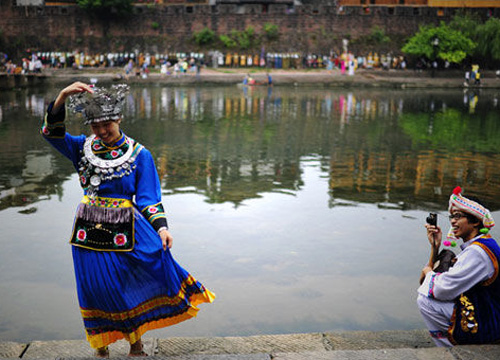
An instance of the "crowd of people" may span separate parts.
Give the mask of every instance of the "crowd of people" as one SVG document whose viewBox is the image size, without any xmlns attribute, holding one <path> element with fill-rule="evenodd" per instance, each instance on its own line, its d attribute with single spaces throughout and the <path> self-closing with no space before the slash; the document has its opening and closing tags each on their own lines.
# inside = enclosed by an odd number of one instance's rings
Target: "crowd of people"
<svg viewBox="0 0 500 360">
<path fill-rule="evenodd" d="M 196 72 L 202 67 L 206 66 L 211 67 L 246 68 L 259 67 L 271 69 L 326 69 L 331 71 L 337 69 L 352 75 L 357 68 L 376 69 L 407 69 L 407 60 L 403 55 L 382 54 L 371 52 L 365 55 L 355 55 L 351 52 L 345 51 L 341 53 L 320 54 L 291 52 L 284 53 L 268 52 L 263 51 L 258 54 L 213 51 L 206 53 L 178 53 L 156 54 L 136 52 L 102 53 L 93 54 L 75 51 L 73 52 L 28 52 L 18 65 L 6 56 L 1 66 L 10 74 L 19 73 L 35 73 L 40 72 L 44 69 L 58 69 L 71 68 L 75 69 L 94 68 L 123 68 L 127 75 L 133 74 L 145 76 L 153 69 L 158 69 L 164 74 L 178 75 L 189 71 Z"/>
</svg>

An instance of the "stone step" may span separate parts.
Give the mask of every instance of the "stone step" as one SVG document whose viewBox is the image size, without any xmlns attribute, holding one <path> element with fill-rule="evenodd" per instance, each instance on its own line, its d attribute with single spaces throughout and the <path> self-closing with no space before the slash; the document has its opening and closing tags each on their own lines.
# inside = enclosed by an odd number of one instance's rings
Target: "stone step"
<svg viewBox="0 0 500 360">
<path fill-rule="evenodd" d="M 144 349 L 149 355 L 148 359 L 195 360 L 299 360 L 379 359 L 430 360 L 500 359 L 500 345 L 468 346 L 461 346 L 450 349 L 436 348 L 425 330 L 412 330 L 410 331 L 382 331 L 378 332 L 362 331 L 250 336 L 244 337 L 175 337 L 164 339 L 143 337 Z M 0 358 L 45 359 L 94 359 L 92 350 L 85 340 L 63 340 L 61 341 L 33 341 L 29 343 L 0 342 Z M 127 341 L 118 341 L 110 346 L 110 358 L 115 359 L 126 358 L 129 347 Z"/>
</svg>

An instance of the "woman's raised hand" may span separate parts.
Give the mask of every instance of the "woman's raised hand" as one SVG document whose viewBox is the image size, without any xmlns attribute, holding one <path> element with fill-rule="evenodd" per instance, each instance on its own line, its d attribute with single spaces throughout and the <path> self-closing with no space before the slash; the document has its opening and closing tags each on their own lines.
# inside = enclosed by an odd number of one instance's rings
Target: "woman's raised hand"
<svg viewBox="0 0 500 360">
<path fill-rule="evenodd" d="M 57 112 L 61 106 L 63 106 L 67 98 L 72 95 L 79 93 L 85 92 L 94 93 L 91 85 L 86 84 L 82 82 L 75 82 L 60 91 L 54 103 L 52 110 L 53 114 Z"/>
</svg>

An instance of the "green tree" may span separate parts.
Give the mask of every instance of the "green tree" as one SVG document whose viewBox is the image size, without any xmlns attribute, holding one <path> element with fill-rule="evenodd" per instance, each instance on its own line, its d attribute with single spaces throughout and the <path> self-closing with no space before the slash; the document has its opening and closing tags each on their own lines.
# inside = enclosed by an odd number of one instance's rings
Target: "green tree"
<svg viewBox="0 0 500 360">
<path fill-rule="evenodd" d="M 77 0 L 78 6 L 91 12 L 98 15 L 106 15 L 106 16 L 111 14 L 122 15 L 130 14 L 132 11 L 132 0 Z"/>
<path fill-rule="evenodd" d="M 205 28 L 200 31 L 193 34 L 193 39 L 196 44 L 200 46 L 208 45 L 214 42 L 215 38 L 215 32 L 210 29 L 205 27 Z"/>
<path fill-rule="evenodd" d="M 238 47 L 243 50 L 251 48 L 255 45 L 255 31 L 253 27 L 247 27 L 244 31 L 232 30 L 229 35 L 221 35 L 219 38 L 226 48 L 236 48 Z"/>
<path fill-rule="evenodd" d="M 471 55 L 476 47 L 476 43 L 460 31 L 454 29 L 442 22 L 438 27 L 430 26 L 422 26 L 414 36 L 409 39 L 402 49 L 403 52 L 410 55 L 423 56 L 431 60 L 439 59 L 447 61 L 451 63 L 460 63 L 467 55 Z"/>
<path fill-rule="evenodd" d="M 238 44 L 237 43 L 236 41 L 229 36 L 224 34 L 219 36 L 220 41 L 223 43 L 224 47 L 228 48 L 229 49 L 236 48 Z"/>
<path fill-rule="evenodd" d="M 491 17 L 486 23 L 480 25 L 477 29 L 477 51 L 478 55 L 488 59 L 496 60 L 500 60 L 500 19 Z"/>
<path fill-rule="evenodd" d="M 232 30 L 231 34 L 237 41 L 241 49 L 247 49 L 251 48 L 254 42 L 255 34 L 254 28 L 252 27 L 247 27 L 244 31 L 240 31 Z"/>
<path fill-rule="evenodd" d="M 386 44 L 390 42 L 391 41 L 390 37 L 386 35 L 384 29 L 381 28 L 377 26 L 374 26 L 371 31 L 370 35 L 366 38 L 370 43 L 379 45 L 382 44 Z"/>
<path fill-rule="evenodd" d="M 459 13 L 454 16 L 450 22 L 449 25 L 450 28 L 461 32 L 466 36 L 474 40 L 477 35 L 477 29 L 482 23 L 480 17 L 476 14 L 465 14 Z"/>
<path fill-rule="evenodd" d="M 269 41 L 275 41 L 279 39 L 279 29 L 277 25 L 269 23 L 265 23 L 263 27 L 264 34 L 265 38 Z"/>
</svg>

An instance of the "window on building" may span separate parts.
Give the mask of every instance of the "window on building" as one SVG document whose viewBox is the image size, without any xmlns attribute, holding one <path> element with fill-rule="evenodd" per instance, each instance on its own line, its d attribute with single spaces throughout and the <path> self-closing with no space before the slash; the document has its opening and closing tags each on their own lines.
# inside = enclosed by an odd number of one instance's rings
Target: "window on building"
<svg viewBox="0 0 500 360">
<path fill-rule="evenodd" d="M 191 6 L 189 6 L 184 9 L 186 9 L 186 13 L 193 13 L 194 11 L 193 12 L 194 8 Z"/>
</svg>

